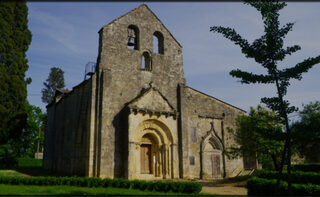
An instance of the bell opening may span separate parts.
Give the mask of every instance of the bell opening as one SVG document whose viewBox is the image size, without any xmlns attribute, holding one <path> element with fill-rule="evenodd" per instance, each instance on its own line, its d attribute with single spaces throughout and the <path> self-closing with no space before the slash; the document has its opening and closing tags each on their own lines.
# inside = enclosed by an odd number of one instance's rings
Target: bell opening
<svg viewBox="0 0 320 197">
<path fill-rule="evenodd" d="M 128 41 L 127 45 L 130 46 L 135 46 L 136 42 L 135 43 L 135 38 L 131 36 L 128 37 Z"/>
</svg>

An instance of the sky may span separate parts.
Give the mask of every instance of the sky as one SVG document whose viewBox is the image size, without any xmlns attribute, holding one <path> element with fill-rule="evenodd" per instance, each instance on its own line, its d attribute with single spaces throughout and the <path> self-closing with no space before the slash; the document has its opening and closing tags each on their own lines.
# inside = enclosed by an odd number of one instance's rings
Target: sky
<svg viewBox="0 0 320 197">
<path fill-rule="evenodd" d="M 262 97 L 276 96 L 276 90 L 274 85 L 254 84 L 241 84 L 237 78 L 233 78 L 228 74 L 231 70 L 236 68 L 255 73 L 267 73 L 254 60 L 245 58 L 239 47 L 221 35 L 209 31 L 211 26 L 221 26 L 234 28 L 241 36 L 251 42 L 263 35 L 263 24 L 260 13 L 251 6 L 238 2 L 148 2 L 146 3 L 183 47 L 183 56 L 184 72 L 188 86 L 210 95 L 247 111 L 259 104 Z M 32 82 L 28 87 L 28 101 L 46 111 L 46 105 L 41 100 L 41 90 L 44 86 L 43 82 L 47 79 L 51 67 L 60 67 L 64 72 L 66 86 L 69 90 L 84 80 L 85 65 L 89 62 L 96 62 L 98 53 L 98 32 L 100 28 L 120 16 L 139 6 L 142 2 L 28 2 L 29 14 L 29 28 L 32 33 L 32 41 L 27 54 L 29 65 L 27 76 L 32 78 Z M 290 22 L 295 22 L 293 29 L 286 37 L 284 45 L 291 46 L 297 44 L 301 46 L 301 50 L 287 57 L 278 67 L 283 68 L 291 67 L 309 57 L 314 57 L 320 55 L 320 2 L 289 2 L 285 8 L 280 11 L 280 25 Z M 320 100 L 320 63 L 305 73 L 301 81 L 292 80 L 286 96 L 290 103 L 302 109 L 302 104 L 307 104 L 312 101 Z"/>
</svg>

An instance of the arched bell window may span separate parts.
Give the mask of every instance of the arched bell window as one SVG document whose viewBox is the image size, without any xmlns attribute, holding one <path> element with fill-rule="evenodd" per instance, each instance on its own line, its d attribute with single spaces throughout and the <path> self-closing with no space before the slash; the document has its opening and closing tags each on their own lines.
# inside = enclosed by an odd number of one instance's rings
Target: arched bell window
<svg viewBox="0 0 320 197">
<path fill-rule="evenodd" d="M 164 54 L 164 38 L 161 32 L 157 31 L 155 33 L 154 31 L 153 38 L 153 49 L 154 53 Z"/>
<path fill-rule="evenodd" d="M 127 47 L 130 49 L 139 50 L 139 31 L 138 27 L 134 25 L 130 25 L 129 27 L 128 25 L 127 34 L 128 32 L 127 39 Z"/>
<path fill-rule="evenodd" d="M 151 58 L 149 53 L 147 52 L 143 52 L 142 57 L 141 65 L 141 69 L 144 70 L 151 71 L 152 69 L 151 62 Z"/>
</svg>

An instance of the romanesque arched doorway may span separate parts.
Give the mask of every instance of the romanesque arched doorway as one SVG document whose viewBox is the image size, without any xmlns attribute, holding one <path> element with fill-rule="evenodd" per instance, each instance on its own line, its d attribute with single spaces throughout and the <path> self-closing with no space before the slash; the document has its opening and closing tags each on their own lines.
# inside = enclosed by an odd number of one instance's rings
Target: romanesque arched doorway
<svg viewBox="0 0 320 197">
<path fill-rule="evenodd" d="M 129 148 L 129 163 L 135 166 L 128 166 L 131 173 L 128 178 L 150 179 L 157 178 L 174 178 L 174 161 L 173 157 L 175 152 L 177 152 L 177 147 L 173 143 L 172 135 L 170 131 L 167 126 L 163 123 L 157 120 L 150 119 L 142 122 L 139 125 L 133 133 L 132 141 L 128 143 L 132 144 Z"/>
</svg>

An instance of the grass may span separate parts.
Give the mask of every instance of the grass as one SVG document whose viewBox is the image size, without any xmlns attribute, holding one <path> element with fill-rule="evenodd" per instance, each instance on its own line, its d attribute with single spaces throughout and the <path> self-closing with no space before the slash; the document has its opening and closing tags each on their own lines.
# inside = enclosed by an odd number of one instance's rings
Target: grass
<svg viewBox="0 0 320 197">
<path fill-rule="evenodd" d="M 96 188 L 81 187 L 69 186 L 42 186 L 10 185 L 0 184 L 0 195 L 185 195 L 187 194 L 175 193 L 154 192 L 148 191 L 143 191 L 130 189 L 110 188 L 111 187 L 105 188 L 100 187 Z"/>
<path fill-rule="evenodd" d="M 0 170 L 0 176 L 21 176 L 21 173 L 18 172 L 14 170 Z"/>
<path fill-rule="evenodd" d="M 54 176 L 54 174 L 50 173 L 51 172 L 42 168 L 42 163 L 43 163 L 42 159 L 26 158 L 18 158 L 17 161 L 18 161 L 18 165 L 13 167 L 4 169 L 2 167 L 0 170 L 0 176 Z"/>
</svg>

